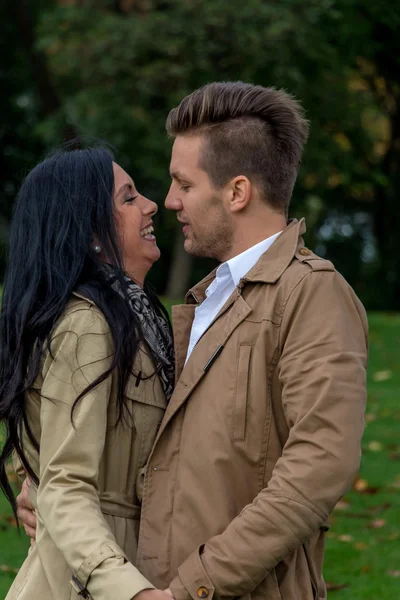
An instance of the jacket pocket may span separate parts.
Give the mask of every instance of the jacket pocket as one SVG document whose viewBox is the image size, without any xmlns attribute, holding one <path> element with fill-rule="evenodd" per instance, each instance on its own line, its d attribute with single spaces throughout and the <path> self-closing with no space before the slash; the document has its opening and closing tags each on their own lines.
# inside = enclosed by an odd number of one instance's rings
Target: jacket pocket
<svg viewBox="0 0 400 600">
<path fill-rule="evenodd" d="M 248 393 L 249 373 L 252 349 L 252 345 L 239 345 L 236 374 L 236 381 L 232 422 L 232 431 L 233 441 L 240 442 L 245 441 L 246 431 L 247 411 Z"/>
</svg>

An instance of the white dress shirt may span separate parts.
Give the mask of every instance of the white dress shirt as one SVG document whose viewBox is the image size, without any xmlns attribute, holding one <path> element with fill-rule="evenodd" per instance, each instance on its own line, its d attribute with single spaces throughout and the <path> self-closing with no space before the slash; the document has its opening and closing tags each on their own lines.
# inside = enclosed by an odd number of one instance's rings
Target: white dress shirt
<svg viewBox="0 0 400 600">
<path fill-rule="evenodd" d="M 273 243 L 281 232 L 279 232 L 255 245 L 245 251 L 222 264 L 218 267 L 215 278 L 205 292 L 206 296 L 205 300 L 195 309 L 195 316 L 193 321 L 187 354 L 185 363 L 187 361 L 194 347 L 200 338 L 213 321 L 230 296 L 238 285 L 240 281 L 252 268 Z"/>
</svg>

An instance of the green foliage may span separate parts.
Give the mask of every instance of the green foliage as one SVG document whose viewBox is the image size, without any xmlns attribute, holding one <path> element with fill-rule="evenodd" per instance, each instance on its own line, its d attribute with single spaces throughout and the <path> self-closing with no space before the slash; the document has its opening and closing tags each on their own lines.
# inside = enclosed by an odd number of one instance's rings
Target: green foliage
<svg viewBox="0 0 400 600">
<path fill-rule="evenodd" d="M 165 117 L 168 111 L 193 89 L 211 80 L 243 80 L 286 88 L 302 99 L 313 123 L 313 132 L 305 160 L 304 180 L 311 173 L 317 181 L 312 187 L 325 189 L 328 177 L 336 172 L 347 172 L 347 184 L 355 175 L 355 159 L 360 136 L 370 148 L 373 134 L 365 131 L 361 122 L 363 105 L 370 106 L 368 99 L 352 93 L 348 85 L 349 65 L 344 64 L 340 48 L 333 43 L 333 35 L 341 29 L 344 16 L 333 2 L 316 0 L 306 3 L 296 0 L 266 3 L 259 0 L 222 2 L 176 0 L 169 3 L 153 3 L 153 8 L 145 13 L 117 14 L 92 8 L 60 7 L 42 16 L 39 32 L 39 48 L 46 53 L 59 91 L 65 102 L 63 109 L 76 126 L 86 132 L 108 138 L 132 162 L 140 178 L 160 180 L 165 185 L 169 146 L 163 135 Z M 307 198 L 308 192 L 301 184 L 295 198 Z M 42 129 L 50 138 L 55 134 L 50 122 Z M 370 35 L 370 28 L 364 24 L 365 35 Z"/>
<path fill-rule="evenodd" d="M 366 6 L 357 1 L 312 0 L 305 3 L 299 0 L 264 2 L 260 0 L 239 1 L 176 0 L 172 2 L 152 2 L 149 9 L 120 14 L 93 4 L 86 7 L 57 7 L 41 16 L 38 47 L 46 54 L 59 93 L 64 99 L 63 111 L 78 130 L 110 140 L 118 150 L 119 160 L 130 168 L 143 189 L 161 203 L 168 186 L 167 168 L 170 145 L 163 132 L 166 113 L 190 91 L 211 80 L 244 80 L 288 89 L 303 101 L 312 123 L 312 134 L 307 149 L 293 204 L 293 214 L 306 216 L 312 225 L 311 246 L 321 241 L 318 230 L 332 215 L 352 221 L 355 212 L 373 213 L 376 186 L 390 186 L 376 151 L 387 143 L 387 111 L 367 80 L 366 73 L 374 80 L 379 74 L 373 62 L 375 54 L 382 49 L 374 40 L 374 28 L 382 22 L 383 26 L 393 28 L 400 15 L 388 2 L 384 10 L 377 12 L 372 4 Z M 347 243 L 348 251 L 357 258 L 349 263 L 347 255 L 333 252 L 339 267 L 361 291 L 367 269 L 360 260 L 358 238 L 363 244 L 373 228 L 373 220 L 368 226 L 352 223 L 351 240 L 339 233 L 338 244 Z M 161 244 L 169 259 L 172 219 L 164 216 Z M 50 142 L 57 138 L 57 114 L 42 124 L 42 133 Z M 321 252 L 329 253 L 334 246 L 320 242 Z"/>
<path fill-rule="evenodd" d="M 19 185 L 26 173 L 35 163 L 42 150 L 42 142 L 35 130 L 38 119 L 38 102 L 32 80 L 26 75 L 29 71 L 29 61 L 19 41 L 17 29 L 10 16 L 9 6 L 5 3 L 0 3 L 0 20 L 2 24 L 2 51 L 0 55 L 0 85 L 2 92 L 0 96 L 0 112 L 1 116 L 0 133 L 1 162 L 0 177 L 0 279 L 4 271 L 8 232 L 8 223 L 12 213 L 13 202 Z"/>
<path fill-rule="evenodd" d="M 306 217 L 309 225 L 308 244 L 332 259 L 369 306 L 399 307 L 400 295 L 396 282 L 400 263 L 397 238 L 400 214 L 396 199 L 399 186 L 400 88 L 398 79 L 400 48 L 399 36 L 394 35 L 400 22 L 400 7 L 390 0 L 377 4 L 371 0 L 274 0 L 267 2 L 260 0 L 212 0 L 72 1 L 49 1 L 35 8 L 35 49 L 45 60 L 48 81 L 60 101 L 58 109 L 45 112 L 31 129 L 31 135 L 38 137 L 46 147 L 61 143 L 68 123 L 79 133 L 105 139 L 116 148 L 118 161 L 129 170 L 142 190 L 161 205 L 169 186 L 168 169 L 170 142 L 164 133 L 164 122 L 169 110 L 194 89 L 211 80 L 243 80 L 286 88 L 303 102 L 311 122 L 311 134 L 293 201 L 292 215 Z M 165 287 L 175 234 L 175 219 L 161 208 L 158 233 L 164 259 L 155 267 L 152 277 L 162 291 Z M 203 275 L 208 266 L 199 263 L 193 272 L 193 281 Z M 372 284 L 376 277 L 380 278 L 379 294 Z M 40 92 L 34 99 L 40 104 L 42 100 Z M 350 233 L 343 230 L 343 223 L 350 227 Z"/>
</svg>

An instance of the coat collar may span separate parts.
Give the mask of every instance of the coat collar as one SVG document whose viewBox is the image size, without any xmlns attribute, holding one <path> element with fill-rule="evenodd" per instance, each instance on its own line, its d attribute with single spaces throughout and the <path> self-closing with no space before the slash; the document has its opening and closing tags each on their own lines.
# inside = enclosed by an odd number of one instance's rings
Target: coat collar
<svg viewBox="0 0 400 600">
<path fill-rule="evenodd" d="M 301 236 L 306 232 L 306 227 L 304 218 L 299 221 L 296 219 L 290 220 L 287 226 L 265 254 L 264 253 L 256 264 L 242 280 L 242 282 L 251 282 L 274 283 L 280 278 L 291 262 L 299 246 L 304 244 Z"/>
<path fill-rule="evenodd" d="M 72 296 L 79 299 L 84 300 L 92 305 L 94 304 L 92 300 L 80 292 L 73 290 L 72 292 Z"/>
<path fill-rule="evenodd" d="M 289 265 L 293 258 L 299 245 L 303 245 L 301 237 L 306 231 L 305 220 L 293 219 L 289 221 L 287 226 L 267 251 L 261 257 L 255 265 L 245 276 L 240 282 L 239 287 L 243 287 L 245 282 L 255 282 L 272 283 L 276 282 Z M 215 279 L 216 273 L 216 268 L 201 281 L 189 290 L 185 298 L 185 304 L 201 303 L 205 298 L 205 292 L 210 283 Z"/>
</svg>

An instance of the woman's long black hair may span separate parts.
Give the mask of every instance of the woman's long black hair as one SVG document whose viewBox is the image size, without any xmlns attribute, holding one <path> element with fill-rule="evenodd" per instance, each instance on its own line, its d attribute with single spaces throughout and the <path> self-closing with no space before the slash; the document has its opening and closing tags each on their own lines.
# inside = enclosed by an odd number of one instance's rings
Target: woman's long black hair
<svg viewBox="0 0 400 600">
<path fill-rule="evenodd" d="M 24 429 L 35 448 L 40 449 L 28 423 L 25 402 L 25 392 L 32 388 L 39 371 L 44 347 L 50 347 L 51 333 L 73 290 L 80 289 L 95 301 L 105 316 L 111 331 L 114 345 L 114 355 L 111 367 L 78 397 L 77 402 L 91 389 L 108 377 L 116 367 L 118 372 L 118 420 L 122 417 L 125 404 L 124 389 L 132 369 L 141 336 L 139 322 L 124 299 L 109 286 L 92 248 L 94 237 L 111 261 L 117 268 L 124 290 L 122 261 L 115 228 L 113 199 L 114 181 L 111 151 L 105 148 L 94 147 L 89 149 L 61 150 L 39 163 L 29 174 L 22 185 L 16 201 L 10 235 L 8 267 L 5 276 L 0 321 L 0 421 L 5 423 L 6 439 L 0 458 L 0 485 L 16 513 L 15 499 L 6 474 L 6 464 L 14 450 L 18 454 L 23 466 L 34 482 L 39 483 L 25 455 L 22 442 Z M 146 290 L 155 308 L 167 317 L 165 309 L 147 285 Z"/>
</svg>

